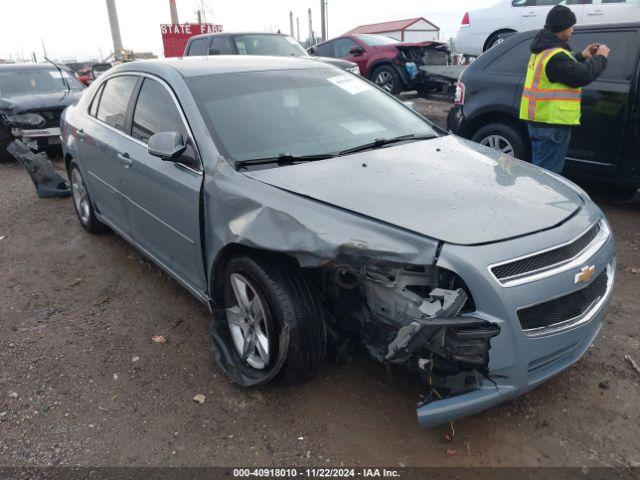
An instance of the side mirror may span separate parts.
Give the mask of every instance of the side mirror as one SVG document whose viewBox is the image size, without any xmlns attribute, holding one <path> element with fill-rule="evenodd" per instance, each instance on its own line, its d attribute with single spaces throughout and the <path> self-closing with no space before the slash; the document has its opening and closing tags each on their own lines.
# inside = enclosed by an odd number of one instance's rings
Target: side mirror
<svg viewBox="0 0 640 480">
<path fill-rule="evenodd" d="M 221 53 L 220 49 L 214 48 L 209 48 L 208 53 L 210 55 L 221 55 Z"/>
<path fill-rule="evenodd" d="M 149 139 L 148 148 L 149 154 L 160 158 L 164 160 L 172 160 L 178 158 L 187 148 L 185 144 L 181 133 L 173 131 L 174 132 L 163 132 L 152 135 Z"/>
<path fill-rule="evenodd" d="M 318 56 L 318 49 L 315 47 L 311 47 L 308 49 L 308 53 L 313 56 Z"/>
<path fill-rule="evenodd" d="M 358 56 L 363 54 L 364 53 L 364 49 L 360 46 L 354 46 L 349 50 L 349 54 L 353 56 Z"/>
</svg>

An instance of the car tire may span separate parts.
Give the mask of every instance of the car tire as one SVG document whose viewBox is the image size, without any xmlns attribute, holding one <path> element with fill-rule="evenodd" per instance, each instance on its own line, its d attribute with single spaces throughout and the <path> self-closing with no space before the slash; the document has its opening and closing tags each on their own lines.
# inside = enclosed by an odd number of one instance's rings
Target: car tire
<svg viewBox="0 0 640 480">
<path fill-rule="evenodd" d="M 83 177 L 76 163 L 73 160 L 69 165 L 68 171 L 73 203 L 76 214 L 79 221 L 82 226 L 87 232 L 95 234 L 107 231 L 107 226 L 98 220 Z"/>
<path fill-rule="evenodd" d="M 231 259 L 226 267 L 224 285 L 224 314 L 214 317 L 211 330 L 214 347 L 213 353 L 219 365 L 234 382 L 245 387 L 256 387 L 271 382 L 284 385 L 300 383 L 313 377 L 320 369 L 326 353 L 326 327 L 300 268 L 292 261 L 278 257 L 262 255 L 254 257 L 241 256 Z"/>
<path fill-rule="evenodd" d="M 394 95 L 401 93 L 403 87 L 401 78 L 396 69 L 390 65 L 382 65 L 374 70 L 373 74 L 371 76 L 371 81 L 377 85 L 380 88 Z"/>
<path fill-rule="evenodd" d="M 525 139 L 522 133 L 518 128 L 508 124 L 500 123 L 492 123 L 482 127 L 473 134 L 471 140 L 485 146 L 495 149 L 519 159 L 529 161 L 529 149 Z"/>
</svg>

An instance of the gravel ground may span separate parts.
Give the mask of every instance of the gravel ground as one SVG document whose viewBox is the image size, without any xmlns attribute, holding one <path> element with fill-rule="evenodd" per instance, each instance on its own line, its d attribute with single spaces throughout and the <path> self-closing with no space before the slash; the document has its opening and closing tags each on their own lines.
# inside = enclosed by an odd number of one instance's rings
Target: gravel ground
<svg viewBox="0 0 640 480">
<path fill-rule="evenodd" d="M 456 436 L 450 445 L 441 440 L 448 428 L 425 430 L 416 425 L 414 408 L 422 389 L 411 379 L 400 376 L 389 378 L 383 368 L 365 358 L 341 368 L 328 363 L 318 377 L 300 387 L 243 391 L 231 384 L 209 358 L 208 313 L 200 303 L 115 234 L 88 235 L 79 226 L 70 200 L 38 200 L 25 171 L 15 163 L 0 166 L 0 466 L 82 465 L 87 466 L 302 466 L 306 465 L 465 466 L 584 466 L 640 466 L 639 399 L 640 379 L 623 359 L 626 353 L 640 361 L 640 207 L 623 203 L 610 194 L 595 191 L 595 197 L 610 219 L 618 241 L 619 275 L 607 324 L 595 344 L 579 363 L 526 396 L 455 424 Z M 449 106 L 443 103 L 419 101 L 419 108 L 441 123 Z M 204 405 L 191 400 L 197 393 L 207 396 Z M 154 335 L 164 335 L 166 343 L 153 342 Z"/>
</svg>

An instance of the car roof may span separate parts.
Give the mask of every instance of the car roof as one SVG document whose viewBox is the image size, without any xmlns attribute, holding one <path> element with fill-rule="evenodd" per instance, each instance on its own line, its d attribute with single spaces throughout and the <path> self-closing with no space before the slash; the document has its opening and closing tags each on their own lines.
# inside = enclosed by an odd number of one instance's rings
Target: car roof
<svg viewBox="0 0 640 480">
<path fill-rule="evenodd" d="M 233 73 L 285 70 L 296 69 L 311 69 L 334 68 L 329 65 L 303 58 L 274 56 L 224 55 L 217 55 L 213 56 L 193 56 L 136 61 L 122 64 L 112 69 L 114 73 L 130 71 L 153 73 L 160 73 L 174 70 L 184 77 Z"/>
<path fill-rule="evenodd" d="M 291 36 L 281 32 L 280 33 L 276 32 L 252 31 L 247 31 L 245 32 L 230 32 L 208 33 L 195 36 L 189 38 L 189 42 L 190 41 L 201 38 L 224 37 L 230 36 L 245 35 L 259 35 L 282 36 Z"/>
<path fill-rule="evenodd" d="M 0 64 L 0 70 L 44 70 L 55 69 L 56 67 L 49 63 L 38 64 L 28 63 L 24 63 L 14 64 L 8 63 L 6 64 Z"/>
</svg>

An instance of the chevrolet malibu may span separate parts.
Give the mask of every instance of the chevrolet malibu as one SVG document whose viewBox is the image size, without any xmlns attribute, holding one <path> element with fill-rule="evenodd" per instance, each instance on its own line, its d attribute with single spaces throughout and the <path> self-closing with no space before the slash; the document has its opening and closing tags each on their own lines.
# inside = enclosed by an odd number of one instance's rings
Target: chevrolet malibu
<svg viewBox="0 0 640 480">
<path fill-rule="evenodd" d="M 92 234 L 111 228 L 151 259 L 211 309 L 213 357 L 232 381 L 244 387 L 302 382 L 318 372 L 326 355 L 340 362 L 362 350 L 383 363 L 410 370 L 426 390 L 416 415 L 426 428 L 469 415 L 523 394 L 578 361 L 602 328 L 614 281 L 615 246 L 607 220 L 585 192 L 559 176 L 444 132 L 385 92 L 365 80 L 331 66 L 293 58 L 218 56 L 128 63 L 108 71 L 94 83 L 76 106 L 66 109 L 61 122 L 64 155 L 72 187 L 74 205 L 80 224 Z"/>
</svg>

